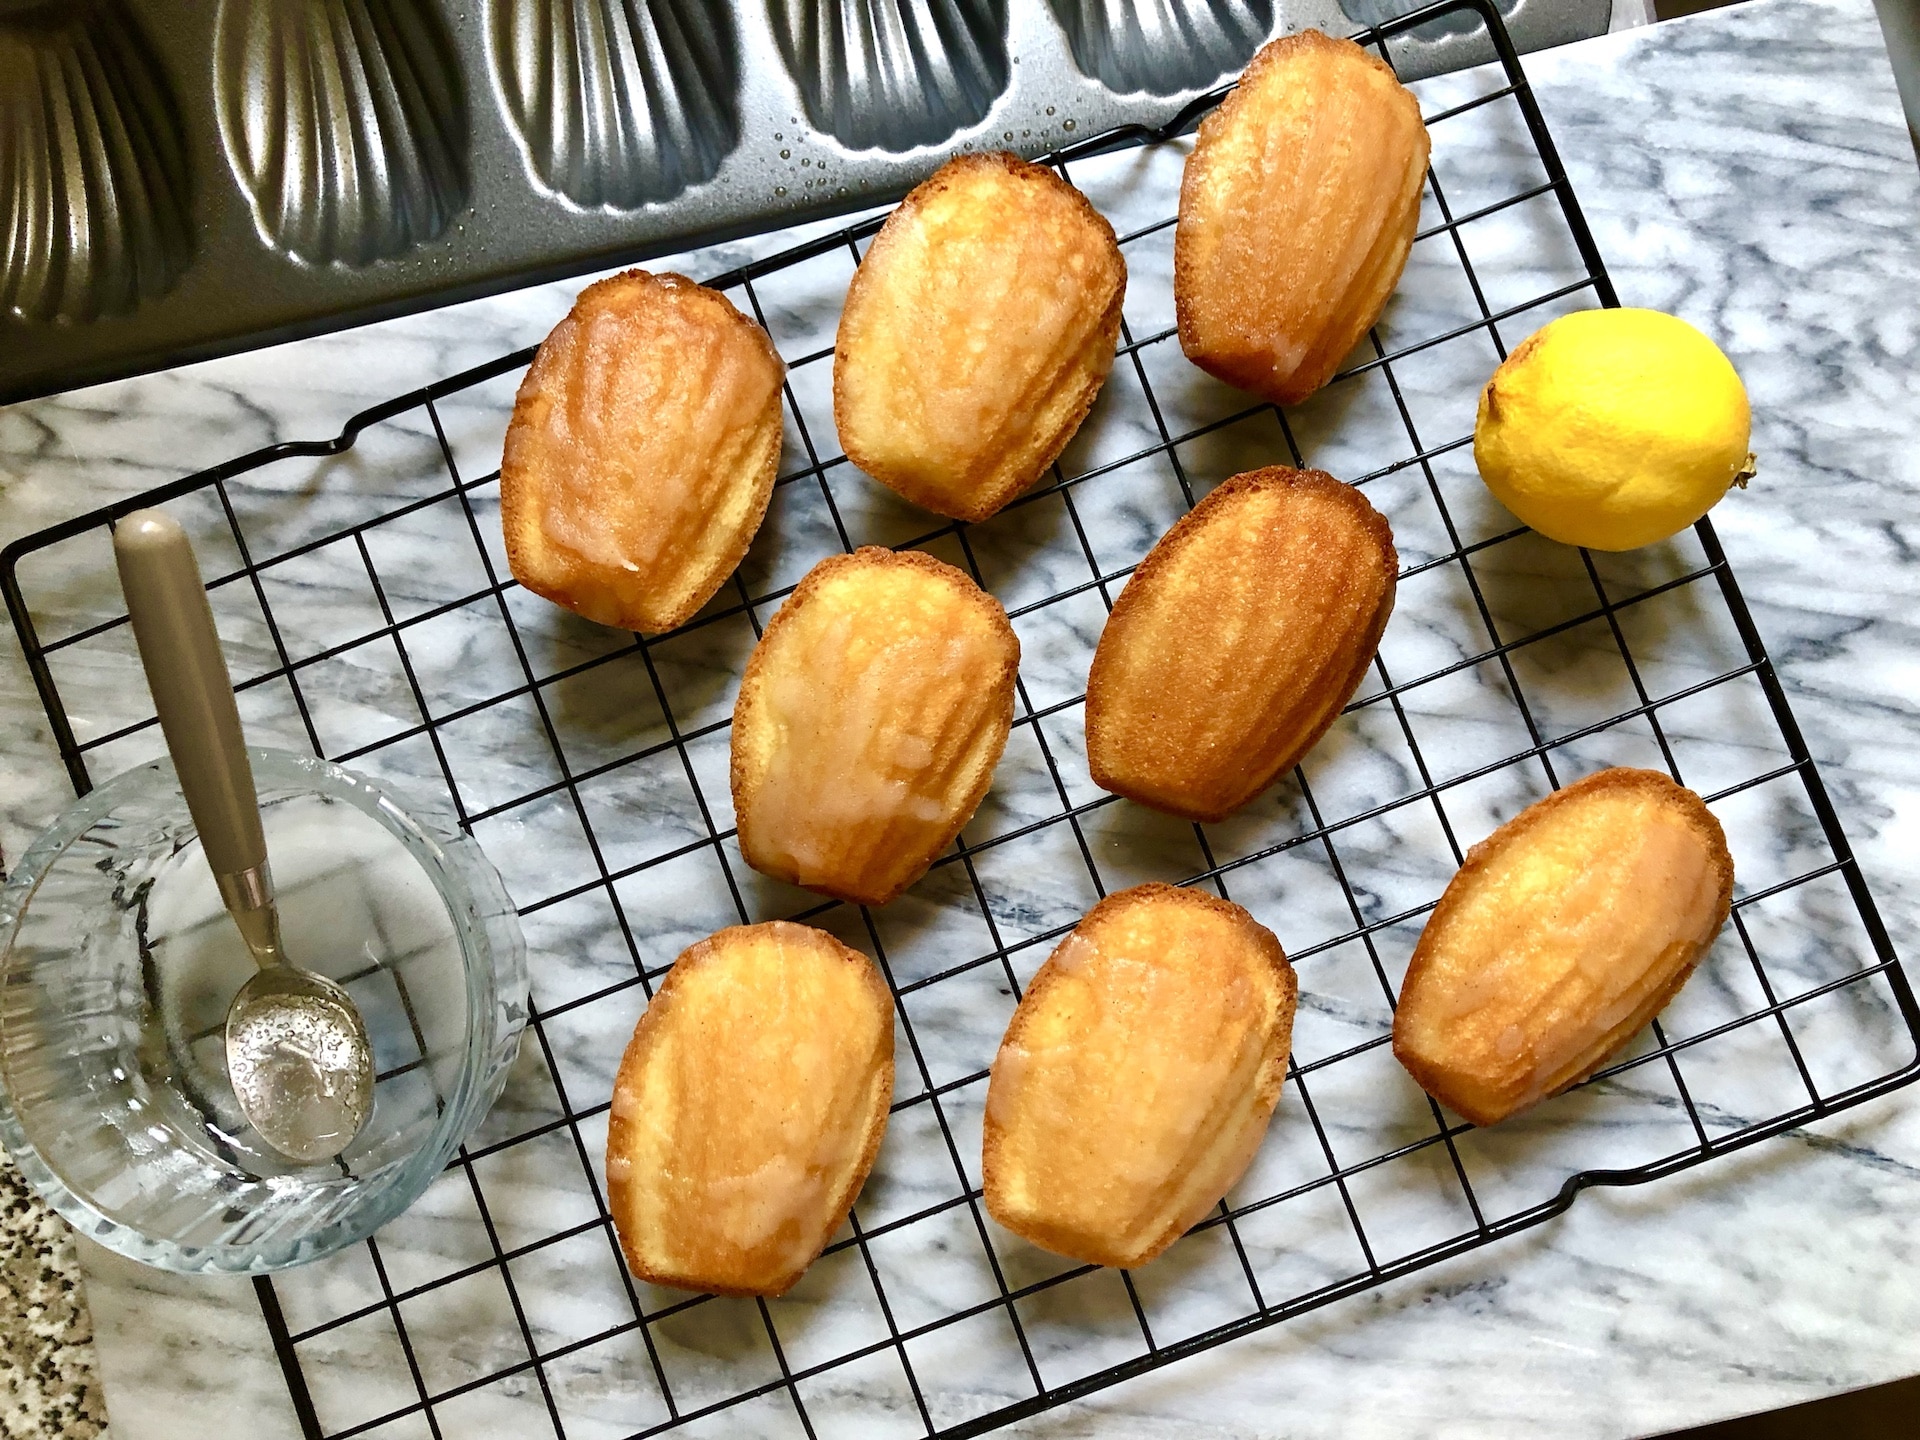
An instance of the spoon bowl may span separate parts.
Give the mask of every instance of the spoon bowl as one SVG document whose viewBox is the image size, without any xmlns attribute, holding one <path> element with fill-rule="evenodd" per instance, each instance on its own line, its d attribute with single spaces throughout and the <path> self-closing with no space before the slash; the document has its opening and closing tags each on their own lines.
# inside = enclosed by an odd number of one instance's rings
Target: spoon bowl
<svg viewBox="0 0 1920 1440">
<path fill-rule="evenodd" d="M 360 1131 L 373 1105 L 374 1079 L 371 1047 L 360 1011 L 342 987 L 315 973 L 283 964 L 260 970 L 243 986 L 229 1007 L 225 1030 L 228 1076 L 240 1109 L 263 1140 L 289 1159 L 312 1164 L 329 1159 L 343 1151 Z"/>
</svg>

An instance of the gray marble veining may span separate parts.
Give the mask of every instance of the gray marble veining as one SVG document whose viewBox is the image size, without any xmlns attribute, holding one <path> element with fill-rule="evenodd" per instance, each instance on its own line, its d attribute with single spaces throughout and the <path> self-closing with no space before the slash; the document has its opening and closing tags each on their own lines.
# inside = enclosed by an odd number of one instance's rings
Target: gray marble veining
<svg viewBox="0 0 1920 1440">
<path fill-rule="evenodd" d="M 296 660 L 372 636 L 299 671 L 311 733 L 281 679 L 245 692 L 255 741 L 312 745 L 424 790 L 453 786 L 520 903 L 527 917 L 543 1029 L 474 1148 L 532 1135 L 450 1173 L 377 1241 L 426 1390 L 437 1395 L 517 1364 L 516 1374 L 434 1405 L 444 1434 L 620 1435 L 664 1416 L 660 1377 L 683 1410 L 881 1342 L 997 1294 L 972 1208 L 983 1069 L 1021 983 L 1093 896 L 1082 841 L 1107 888 L 1204 868 L 1195 832 L 1118 803 L 1025 835 L 1022 827 L 1091 800 L 1075 706 L 1108 597 L 1193 491 L 1289 453 L 1353 479 L 1464 435 L 1495 344 L 1480 330 L 1340 385 L 1287 417 L 1250 414 L 969 531 L 973 563 L 1016 617 L 1028 705 L 1066 707 L 1019 726 L 969 843 L 1002 838 L 966 869 L 948 862 L 864 932 L 845 911 L 822 921 L 886 952 L 920 1045 L 902 1053 L 899 1099 L 956 1086 L 899 1111 L 857 1214 L 890 1308 L 883 1312 L 859 1251 L 834 1254 L 769 1309 L 709 1301 L 637 1331 L 593 1339 L 675 1296 L 625 1284 L 595 1200 L 604 1117 L 541 1129 L 601 1101 L 642 998 L 621 923 L 650 971 L 735 912 L 728 872 L 755 919 L 808 903 L 746 870 L 731 844 L 647 863 L 729 823 L 724 729 L 650 755 L 668 733 L 722 722 L 757 620 L 818 556 L 849 542 L 909 542 L 933 524 L 845 467 L 783 487 L 734 593 L 770 600 L 655 649 L 651 671 L 627 641 L 510 591 L 525 670 L 484 587 L 505 568 L 488 484 L 386 526 L 262 572 L 281 640 Z M 1920 185 L 1865 0 L 1766 0 L 1531 60 L 1527 64 L 1623 300 L 1684 313 L 1723 341 L 1753 392 L 1762 479 L 1715 515 L 1903 954 L 1917 936 L 1902 822 L 1918 794 L 1910 609 L 1920 585 L 1902 502 L 1917 480 Z M 1920 1129 L 1903 1096 L 1641 1191 L 1586 1195 L 1563 1220 L 1036 1421 L 1029 1434 L 1617 1435 L 1670 1427 L 1914 1369 L 1920 1286 L 1902 1216 L 1920 1196 Z M 1502 770 L 1340 830 L 1334 849 L 1265 851 L 1312 820 L 1354 816 L 1527 747 L 1515 681 L 1541 734 L 1561 737 L 1633 706 L 1638 691 L 1609 625 L 1592 622 L 1454 672 L 1358 709 L 1253 816 L 1207 832 L 1232 888 L 1302 960 L 1301 1064 L 1380 1035 L 1388 1018 L 1374 957 L 1349 931 L 1432 900 L 1464 845 L 1560 780 L 1606 763 L 1658 763 L 1658 736 L 1644 719 L 1609 727 Z M 329 433 L 360 406 L 539 338 L 571 300 L 558 286 L 0 412 L 8 535 L 272 440 Z M 1421 565 L 1508 529 L 1459 450 L 1367 480 L 1410 570 L 1369 696 L 1591 610 L 1596 584 L 1570 553 L 1525 536 L 1476 554 L 1477 598 L 1457 564 Z M 108 1402 L 160 1436 L 201 1424 L 209 1389 L 268 1435 L 291 1425 L 250 1292 L 93 1267 Z M 1193 1236 L 1134 1280 L 1161 1343 L 1249 1313 L 1252 1277 L 1270 1301 L 1350 1276 L 1367 1263 L 1338 1192 L 1324 1183 L 1240 1222 L 1246 1270 L 1220 1228 Z M 1501 1131 L 1461 1137 L 1461 1163 L 1492 1214 L 1538 1202 L 1574 1167 L 1643 1162 L 1691 1142 L 1670 1072 L 1648 1065 Z M 278 465 L 230 488 L 256 561 L 447 485 L 438 441 L 418 412 L 371 431 L 344 458 Z M 1461 248 L 1495 313 L 1573 282 L 1580 267 L 1545 196 L 1421 241 L 1381 333 L 1390 348 L 1478 317 Z M 416 1391 L 365 1247 L 279 1283 L 293 1330 L 356 1316 L 301 1343 L 317 1409 L 329 1431 L 410 1406 Z M 1065 469 L 1110 465 L 1245 408 L 1161 341 L 1122 361 Z M 1097 1273 L 1020 1301 L 1020 1325 L 1047 1384 L 1134 1357 L 1145 1347 L 1118 1280 Z M 905 1343 L 936 1425 L 996 1408 L 1032 1385 L 1004 1309 Z M 1723 673 L 1743 658 L 1716 594 L 1689 584 L 1618 612 L 1647 693 L 1664 696 Z M 1710 792 L 1766 772 L 1783 754 L 1748 678 L 1661 709 L 1661 731 L 1690 783 Z M 1433 1146 L 1346 1185 L 1381 1262 L 1472 1225 L 1446 1152 Z M 1378 1048 L 1307 1078 L 1341 1165 L 1432 1130 L 1417 1094 Z M 1841 973 L 1867 953 L 1834 885 L 1816 882 L 1747 912 L 1771 977 L 1793 991 Z M 1434 156 L 1451 214 L 1471 213 L 1540 180 L 1510 99 L 1441 123 Z M 1691 1051 L 1683 1071 L 1704 1123 L 1718 1131 L 1798 1103 L 1776 1034 Z M 1774 782 L 1723 801 L 1744 894 L 1821 864 L 1824 846 L 1791 785 Z M 818 1434 L 919 1433 L 899 1351 L 887 1347 L 800 1383 Z M 1796 1035 L 1827 1090 L 1902 1059 L 1883 1001 L 1870 994 L 1796 1016 Z M 63 652 L 55 668 L 82 738 L 109 734 L 146 713 L 123 629 Z M 18 658 L 0 672 L 10 849 L 62 800 Z M 23 577 L 45 636 L 69 633 L 117 611 L 103 536 L 43 556 Z M 826 346 L 853 258 L 843 251 L 755 287 L 770 328 L 790 356 Z M 1171 213 L 1178 147 L 1079 164 L 1073 175 L 1124 233 Z M 439 413 L 461 479 L 493 471 L 514 375 L 450 398 Z M 1694 1034 L 1757 1004 L 1751 967 L 1730 939 L 1668 1014 L 1671 1033 Z M 1327 1171 L 1293 1091 L 1239 1197 L 1282 1193 Z M 1128 335 L 1142 341 L 1171 324 L 1166 230 L 1129 245 Z M 786 470 L 836 453 L 823 363 L 796 369 Z M 237 679 L 279 663 L 257 598 L 243 581 L 214 592 Z M 1609 597 L 1637 596 L 1699 564 L 1693 539 L 1596 563 Z M 712 1421 L 728 1434 L 797 1432 L 779 1392 Z M 1060 1273 L 1061 1262 L 995 1233 L 1009 1286 Z M 238 562 L 218 512 L 184 506 L 216 575 Z M 446 772 L 421 731 L 414 681 L 436 719 L 517 687 L 517 698 L 440 726 Z M 1471 74 L 1422 83 L 1430 114 L 1491 86 Z M 683 260 L 702 276 L 784 243 L 772 237 Z M 1500 325 L 1505 345 L 1588 296 L 1575 292 Z M 1375 932 L 1380 967 L 1403 966 L 1418 922 Z M 97 751 L 101 774 L 151 753 L 150 730 Z M 515 803 L 559 778 L 581 782 L 598 856 L 564 791 Z M 373 1433 L 426 1434 L 417 1413 Z M 631 874 L 573 894 L 601 866 Z M 403 622 L 408 670 L 383 626 Z M 1006 944 L 1010 965 L 967 965 Z"/>
</svg>

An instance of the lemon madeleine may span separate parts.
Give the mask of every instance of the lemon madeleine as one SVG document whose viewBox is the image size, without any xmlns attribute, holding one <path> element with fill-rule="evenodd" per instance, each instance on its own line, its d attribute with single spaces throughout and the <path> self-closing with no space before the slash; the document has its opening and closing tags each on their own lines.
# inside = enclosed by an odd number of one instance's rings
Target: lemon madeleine
<svg viewBox="0 0 1920 1440">
<path fill-rule="evenodd" d="M 1217 488 L 1161 538 L 1130 578 L 1107 620 L 1089 674 L 1086 707 L 1087 747 L 1092 779 L 1103 788 L 1183 818 L 1216 822 L 1243 806 L 1299 761 L 1335 720 L 1370 665 L 1393 605 L 1397 567 L 1390 527 L 1359 491 L 1321 472 L 1274 467 L 1234 477 Z"/>
<path fill-rule="evenodd" d="M 924 554 L 869 547 L 818 563 L 776 614 L 749 659 L 735 708 L 731 744 L 731 781 L 741 850 L 748 863 L 765 874 L 855 903 L 882 905 L 912 884 L 953 840 L 985 794 L 1009 734 L 1020 646 L 1001 606 L 965 574 Z"/>
<path fill-rule="evenodd" d="M 870 1170 L 885 1128 L 892 1091 L 894 1029 L 890 991 L 870 960 L 820 930 L 786 921 L 724 929 L 682 953 L 635 1028 L 615 1080 L 606 1161 L 609 1207 L 632 1274 L 654 1283 L 726 1294 L 778 1295 L 793 1285 L 840 1225 Z"/>
<path fill-rule="evenodd" d="M 646 633 L 668 631 L 693 617 L 742 559 L 767 509 L 780 451 L 783 364 L 765 333 L 720 294 L 680 276 L 634 270 L 589 285 L 542 344 L 519 389 L 506 437 L 501 473 L 501 515 L 510 569 L 525 588 L 598 623 Z"/>
<path fill-rule="evenodd" d="M 992 1067 L 985 1119 L 983 1169 L 985 1203 L 996 1221 L 1043 1248 L 1094 1264 L 1133 1267 L 1153 1259 L 1210 1211 L 1246 1169 L 1264 1136 L 1284 1079 L 1296 998 L 1296 978 L 1275 937 L 1239 906 L 1192 889 L 1151 883 L 1112 895 L 1096 906 L 1051 955 L 1026 989 Z"/>
<path fill-rule="evenodd" d="M 955 157 L 909 195 L 888 219 L 857 268 L 840 321 L 834 358 L 834 412 L 841 443 L 857 467 L 914 503 L 953 519 L 984 520 L 1034 483 L 1056 459 L 1087 414 L 1111 367 L 1120 323 L 1126 269 L 1111 227 L 1081 194 L 1052 171 L 1003 153 Z"/>
<path fill-rule="evenodd" d="M 1494 1124 L 1591 1075 L 1670 1001 L 1704 955 L 1729 914 L 1734 871 L 1721 826 L 1697 795 L 1655 771 L 1614 767 L 1569 785 L 1525 810 L 1471 850 L 1421 934 L 1402 990 L 1392 1030 L 1394 1054 L 1425 1090 L 1476 1124 Z"/>
<path fill-rule="evenodd" d="M 1184 173 L 1175 243 L 1174 284 L 1181 345 L 1192 362 L 1229 383 L 1280 404 L 1298 403 L 1321 387 L 1380 315 L 1403 271 L 1416 229 L 1430 146 L 1418 104 L 1385 63 L 1349 41 L 1309 30 L 1272 41 L 1255 56 L 1235 90 L 1203 121 Z"/>
</svg>

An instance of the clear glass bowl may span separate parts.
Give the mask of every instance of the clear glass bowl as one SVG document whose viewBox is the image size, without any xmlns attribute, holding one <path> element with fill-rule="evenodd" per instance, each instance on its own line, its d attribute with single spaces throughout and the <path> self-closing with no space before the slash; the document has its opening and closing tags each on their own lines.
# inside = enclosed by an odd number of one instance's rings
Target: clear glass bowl
<svg viewBox="0 0 1920 1440">
<path fill-rule="evenodd" d="M 380 786 L 324 761 L 280 751 L 250 749 L 289 956 L 345 985 L 360 1007 L 374 1045 L 377 1080 L 371 1118 L 345 1154 L 320 1166 L 296 1166 L 264 1146 L 245 1123 L 226 1080 L 222 1028 L 227 1005 L 254 967 L 220 901 L 169 761 L 122 773 L 77 802 L 24 855 L 0 902 L 0 1137 L 31 1183 L 81 1232 L 129 1258 L 181 1272 L 264 1272 L 307 1262 L 365 1237 L 420 1196 L 499 1095 L 528 1014 L 524 939 L 500 879 L 477 845 L 452 824 L 404 812 Z"/>
</svg>

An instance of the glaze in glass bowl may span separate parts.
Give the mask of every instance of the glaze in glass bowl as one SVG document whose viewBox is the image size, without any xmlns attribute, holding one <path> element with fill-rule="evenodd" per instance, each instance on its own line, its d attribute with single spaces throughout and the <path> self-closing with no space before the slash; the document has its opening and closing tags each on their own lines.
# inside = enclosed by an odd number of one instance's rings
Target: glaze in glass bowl
<svg viewBox="0 0 1920 1440">
<path fill-rule="evenodd" d="M 25 853 L 0 900 L 0 1139 L 29 1180 L 78 1231 L 132 1259 L 180 1272 L 260 1273 L 308 1262 L 365 1237 L 420 1196 L 499 1095 L 527 1018 L 526 952 L 515 912 L 491 863 L 451 821 L 405 808 L 381 785 L 311 756 L 250 749 L 289 956 L 344 985 L 362 1010 L 376 1054 L 375 1104 L 365 1127 L 342 1155 L 321 1165 L 299 1166 L 269 1150 L 245 1123 L 226 1080 L 223 1033 L 226 1006 L 254 966 L 222 906 L 170 762 L 143 764 L 80 799 Z"/>
</svg>

